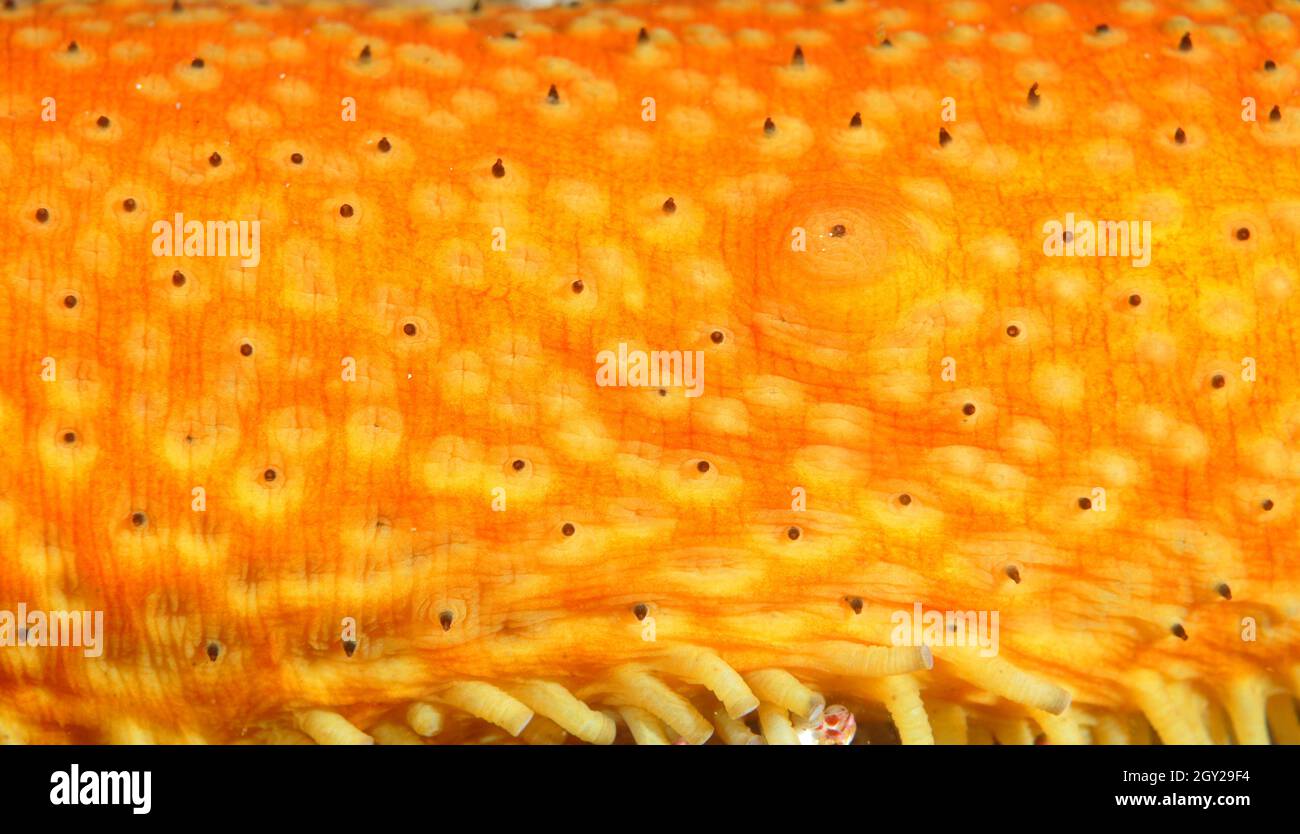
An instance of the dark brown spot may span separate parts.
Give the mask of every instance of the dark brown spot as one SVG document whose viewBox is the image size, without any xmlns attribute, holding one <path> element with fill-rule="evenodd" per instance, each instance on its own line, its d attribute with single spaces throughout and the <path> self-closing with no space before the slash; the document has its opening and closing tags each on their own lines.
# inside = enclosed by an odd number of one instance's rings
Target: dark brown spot
<svg viewBox="0 0 1300 834">
<path fill-rule="evenodd" d="M 343 640 L 342 643 L 343 648 L 347 657 L 352 657 L 357 647 L 357 643 L 352 640 Z"/>
<path fill-rule="evenodd" d="M 222 163 L 222 158 L 218 153 L 214 151 L 211 155 L 208 160 L 212 167 L 219 167 Z"/>
<path fill-rule="evenodd" d="M 1021 574 L 1019 568 L 1014 565 L 1008 565 L 1005 569 L 1005 574 L 1015 583 L 1020 585 L 1021 579 Z"/>
<path fill-rule="evenodd" d="M 45 223 L 49 220 L 50 214 L 46 208 L 38 208 L 35 214 L 35 219 L 41 223 Z"/>
<path fill-rule="evenodd" d="M 1241 227 L 1236 230 L 1235 236 L 1240 241 L 1246 241 L 1250 239 L 1251 233 L 1249 229 L 1245 227 Z"/>
<path fill-rule="evenodd" d="M 1041 98 L 1037 91 L 1039 86 L 1038 83 L 1034 83 L 1029 89 L 1027 97 L 1027 104 L 1031 107 L 1038 107 Z"/>
<path fill-rule="evenodd" d="M 798 540 L 801 535 L 801 531 L 799 527 L 795 526 L 791 526 L 786 530 L 787 535 L 790 540 Z"/>
<path fill-rule="evenodd" d="M 1142 302 L 1141 296 L 1137 294 L 1131 294 L 1128 298 L 1129 305 L 1135 307 L 1139 306 Z"/>
<path fill-rule="evenodd" d="M 862 120 L 860 112 L 855 112 L 851 118 L 849 124 L 850 128 L 860 128 L 862 125 Z"/>
<path fill-rule="evenodd" d="M 253 346 L 246 342 L 240 345 L 240 354 L 246 357 L 253 355 Z"/>
<path fill-rule="evenodd" d="M 1226 378 L 1221 374 L 1215 374 L 1211 379 L 1211 384 L 1213 388 L 1218 389 L 1223 388 L 1226 384 Z"/>
<path fill-rule="evenodd" d="M 805 62 L 804 54 L 800 45 L 796 45 L 793 53 L 791 62 L 793 66 L 800 67 L 804 66 Z"/>
<path fill-rule="evenodd" d="M 201 69 L 205 67 L 205 62 L 202 58 L 196 57 L 191 62 L 191 67 L 195 69 Z"/>
<path fill-rule="evenodd" d="M 98 116 L 98 118 L 96 123 L 98 127 L 102 129 L 106 129 L 110 126 L 111 122 L 106 116 Z"/>
<path fill-rule="evenodd" d="M 147 516 L 142 512 L 136 511 L 131 516 L 131 523 L 137 528 L 142 527 L 147 523 Z"/>
<path fill-rule="evenodd" d="M 970 416 L 974 414 L 976 410 L 976 406 L 972 403 L 967 403 L 963 404 L 962 411 L 965 416 Z"/>
<path fill-rule="evenodd" d="M 278 478 L 278 473 L 273 468 L 268 468 L 263 472 L 263 477 L 266 482 L 273 482 Z"/>
<path fill-rule="evenodd" d="M 856 597 L 851 597 L 847 599 L 848 604 L 855 614 L 860 614 L 863 607 L 863 599 Z"/>
<path fill-rule="evenodd" d="M 505 168 L 501 159 L 499 157 L 491 168 L 494 177 L 501 178 L 505 176 Z"/>
<path fill-rule="evenodd" d="M 557 105 L 560 99 L 556 85 L 551 84 L 548 91 L 547 96 L 548 104 Z"/>
<path fill-rule="evenodd" d="M 359 61 L 363 63 L 369 62 L 372 57 L 372 53 L 370 45 L 363 45 L 363 48 L 360 52 L 359 57 Z"/>
<path fill-rule="evenodd" d="M 638 603 L 633 608 L 634 615 L 638 621 L 643 621 L 648 613 L 648 607 L 643 603 Z"/>
<path fill-rule="evenodd" d="M 1274 502 L 1270 499 L 1265 499 L 1261 504 L 1262 509 L 1265 511 L 1271 511 L 1274 506 Z"/>
<path fill-rule="evenodd" d="M 1233 599 L 1230 587 L 1225 583 L 1220 583 L 1217 587 L 1217 591 L 1223 599 L 1229 600 Z"/>
<path fill-rule="evenodd" d="M 715 344 L 720 344 L 724 341 L 725 337 L 722 331 L 716 330 L 710 334 L 711 341 Z"/>
<path fill-rule="evenodd" d="M 1185 144 L 1186 140 L 1186 132 L 1180 127 L 1176 129 L 1174 136 L 1174 141 L 1180 145 Z"/>
<path fill-rule="evenodd" d="M 389 140 L 385 137 L 382 137 L 377 146 L 380 151 L 386 153 L 391 150 L 392 146 Z"/>
<path fill-rule="evenodd" d="M 415 324 L 408 322 L 403 327 L 403 332 L 408 336 L 414 336 L 417 332 L 417 328 Z"/>
<path fill-rule="evenodd" d="M 1020 328 L 1014 324 L 1009 324 L 1006 329 L 1006 334 L 1010 337 L 1015 338 L 1020 335 Z"/>
<path fill-rule="evenodd" d="M 79 46 L 76 41 L 71 41 L 67 48 L 67 52 L 71 53 L 75 53 L 79 52 Z"/>
<path fill-rule="evenodd" d="M 339 214 L 345 218 L 351 218 L 354 214 L 354 208 L 349 204 L 345 204 L 340 205 Z"/>
<path fill-rule="evenodd" d="M 1096 26 L 1094 32 L 1099 35 L 1108 33 L 1110 31 L 1110 27 L 1106 23 L 1101 23 Z"/>
<path fill-rule="evenodd" d="M 846 233 L 846 227 L 842 224 L 835 224 L 830 230 L 831 237 L 843 237 Z"/>
<path fill-rule="evenodd" d="M 663 203 L 662 209 L 665 214 L 673 214 L 676 210 L 676 204 L 674 198 L 670 197 Z"/>
<path fill-rule="evenodd" d="M 1269 116 L 1269 120 L 1272 122 L 1279 122 L 1282 118 L 1282 113 L 1278 105 L 1274 105 L 1270 111 Z"/>
<path fill-rule="evenodd" d="M 7 11 L 16 9 L 16 5 L 15 0 L 4 0 L 3 8 Z"/>
<path fill-rule="evenodd" d="M 127 212 L 134 212 L 137 206 L 136 201 L 132 198 L 126 198 L 123 202 L 123 209 Z"/>
<path fill-rule="evenodd" d="M 764 133 L 769 136 L 773 135 L 776 131 L 776 127 L 773 119 L 769 117 L 765 119 L 763 127 Z"/>
<path fill-rule="evenodd" d="M 710 463 L 706 460 L 700 460 L 697 464 L 697 470 L 701 473 L 707 473 L 710 469 Z"/>
<path fill-rule="evenodd" d="M 439 621 L 442 628 L 445 632 L 449 631 L 453 622 L 453 612 L 445 610 L 439 614 Z"/>
<path fill-rule="evenodd" d="M 637 38 L 638 44 L 644 44 L 650 42 L 650 35 L 645 27 L 641 27 L 638 33 L 638 37 Z"/>
<path fill-rule="evenodd" d="M 298 152 L 294 152 L 290 158 L 292 163 L 296 165 L 300 165 L 303 163 L 304 159 L 303 155 Z"/>
<path fill-rule="evenodd" d="M 1072 231 L 1066 230 L 1063 234 L 1062 238 L 1065 243 L 1071 243 L 1074 239 L 1074 235 Z"/>
<path fill-rule="evenodd" d="M 573 535 L 576 531 L 575 526 L 571 523 L 565 523 L 562 527 L 561 531 L 564 536 L 568 537 Z"/>
<path fill-rule="evenodd" d="M 880 42 L 879 46 L 883 48 L 893 48 L 892 40 L 886 37 Z M 843 0 L 839 1 L 843 3 Z"/>
<path fill-rule="evenodd" d="M 211 662 L 216 662 L 220 653 L 220 647 L 218 643 L 214 642 L 209 642 L 206 647 L 206 654 Z"/>
<path fill-rule="evenodd" d="M 63 300 L 64 306 L 69 309 L 75 308 L 78 304 L 78 300 L 76 296 L 70 294 L 65 296 Z"/>
<path fill-rule="evenodd" d="M 70 445 L 76 442 L 76 435 L 73 431 L 69 431 L 64 433 L 63 438 L 64 443 Z"/>
<path fill-rule="evenodd" d="M 949 144 L 952 140 L 951 134 L 943 126 L 939 130 L 938 139 L 940 147 L 943 147 Z"/>
<path fill-rule="evenodd" d="M 580 279 L 576 279 L 571 284 L 571 290 L 576 294 L 582 293 L 585 287 L 584 282 Z"/>
<path fill-rule="evenodd" d="M 1087 497 L 1080 497 L 1077 502 L 1078 505 L 1081 510 L 1088 510 L 1092 508 L 1092 504 L 1091 500 Z"/>
<path fill-rule="evenodd" d="M 182 6 L 179 0 L 173 0 L 171 11 L 174 13 L 179 13 L 183 11 Z"/>
<path fill-rule="evenodd" d="M 898 500 L 901 505 L 906 506 L 910 505 L 913 500 L 909 493 L 904 493 L 899 495 Z"/>
<path fill-rule="evenodd" d="M 1171 631 L 1174 635 L 1185 641 L 1189 639 L 1188 633 L 1182 624 L 1177 623 L 1172 626 Z"/>
<path fill-rule="evenodd" d="M 512 463 L 512 467 L 515 471 L 519 471 L 523 470 L 526 466 L 525 461 L 521 459 L 515 459 Z"/>
<path fill-rule="evenodd" d="M 180 287 L 185 285 L 186 281 L 186 276 L 178 270 L 173 272 L 171 279 L 172 282 L 175 287 Z"/>
<path fill-rule="evenodd" d="M 1263 67 L 1265 71 L 1272 72 L 1276 70 L 1277 66 L 1274 60 L 1269 59 L 1264 62 Z"/>
<path fill-rule="evenodd" d="M 1181 39 L 1178 46 L 1179 50 L 1184 52 L 1191 51 L 1192 47 L 1192 40 L 1189 32 L 1185 32 Z"/>
</svg>

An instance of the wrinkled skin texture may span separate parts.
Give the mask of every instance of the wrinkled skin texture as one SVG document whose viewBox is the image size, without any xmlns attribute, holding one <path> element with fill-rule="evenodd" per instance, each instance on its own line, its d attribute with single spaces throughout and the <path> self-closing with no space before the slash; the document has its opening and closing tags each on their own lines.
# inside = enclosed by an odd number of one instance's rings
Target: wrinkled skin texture
<svg viewBox="0 0 1300 834">
<path fill-rule="evenodd" d="M 897 4 L 849 3 L 591 4 L 528 14 L 488 8 L 476 14 L 336 5 L 21 4 L 0 14 L 7 71 L 0 79 L 0 314 L 0 606 L 104 611 L 103 657 L 68 648 L 0 648 L 0 734 L 18 741 L 410 740 L 408 704 L 427 701 L 447 716 L 441 739 L 564 740 L 558 725 L 506 700 L 492 727 L 449 684 L 558 681 L 638 741 L 705 734 L 621 677 L 642 669 L 712 721 L 716 698 L 661 657 L 676 647 L 707 649 L 741 675 L 775 667 L 854 707 L 868 740 L 873 722 L 905 741 L 1295 741 L 1300 394 L 1295 333 L 1300 218 L 1299 5 L 1184 4 Z M 893 646 L 902 673 L 882 678 L 858 648 L 891 645 L 891 614 L 925 609 L 999 612 L 1000 646 L 995 662 L 937 644 L 930 665 Z M 596 385 L 597 353 L 619 347 L 703 352 L 705 393 Z M 1066 217 L 1152 221 L 1150 266 L 1115 257 L 1046 257 L 1043 225 Z M 153 224 L 179 213 L 193 220 L 261 220 L 261 262 L 153 253 Z M 776 740 L 783 707 L 749 727 Z"/>
</svg>

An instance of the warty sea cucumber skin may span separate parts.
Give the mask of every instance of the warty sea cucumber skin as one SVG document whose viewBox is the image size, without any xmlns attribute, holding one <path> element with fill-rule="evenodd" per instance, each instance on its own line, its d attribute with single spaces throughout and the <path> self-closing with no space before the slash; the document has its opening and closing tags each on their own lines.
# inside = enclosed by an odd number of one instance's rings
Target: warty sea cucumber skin
<svg viewBox="0 0 1300 834">
<path fill-rule="evenodd" d="M 1296 335 L 1300 117 L 1296 3 L 899 3 L 887 9 L 863 2 L 586 3 L 530 12 L 492 6 L 446 13 L 390 5 L 124 1 L 5 3 L 0 114 L 0 609 L 103 612 L 102 652 L 15 644 L 21 623 L 0 624 L 0 737 L 17 741 L 639 741 L 792 741 L 834 701 L 850 708 L 861 742 L 1296 742 L 1300 392 Z M 599 385 L 599 355 L 621 348 L 699 359 L 702 385 Z M 259 222 L 257 259 L 167 250 L 158 222 Z M 1124 257 L 1089 251 L 1110 222 L 1134 233 Z M 911 626 L 948 613 L 938 634 Z"/>
</svg>

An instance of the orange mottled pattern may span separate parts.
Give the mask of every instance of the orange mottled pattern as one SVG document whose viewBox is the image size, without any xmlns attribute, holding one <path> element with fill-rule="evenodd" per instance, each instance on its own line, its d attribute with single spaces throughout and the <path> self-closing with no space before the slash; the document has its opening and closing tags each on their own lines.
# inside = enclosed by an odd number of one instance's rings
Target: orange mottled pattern
<svg viewBox="0 0 1300 834">
<path fill-rule="evenodd" d="M 1300 2 L 863 2 L 580 3 L 532 13 L 493 6 L 455 12 L 334 2 L 14 2 L 0 15 L 0 609 L 103 611 L 102 653 L 26 644 L 0 627 L 0 736 L 13 741 L 460 740 L 782 740 L 824 700 L 852 708 L 862 741 L 1298 741 L 1300 546 L 1300 299 Z M 703 388 L 597 385 L 598 353 L 621 346 L 702 356 Z M 1065 219 L 1150 222 L 1149 258 L 1047 256 L 1045 225 Z M 258 220 L 260 261 L 157 250 L 155 223 Z M 929 648 L 901 645 L 893 625 L 916 607 L 998 615 L 997 655 L 940 636 Z"/>
</svg>

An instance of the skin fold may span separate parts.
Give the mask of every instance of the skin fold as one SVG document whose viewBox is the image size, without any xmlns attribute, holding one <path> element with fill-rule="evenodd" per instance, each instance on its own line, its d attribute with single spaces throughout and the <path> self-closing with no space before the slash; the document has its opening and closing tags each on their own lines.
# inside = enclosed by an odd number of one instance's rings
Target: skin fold
<svg viewBox="0 0 1300 834">
<path fill-rule="evenodd" d="M 21 742 L 789 742 L 830 703 L 849 706 L 863 741 L 1007 743 L 1296 742 L 1299 659 L 1300 315 L 1300 3 L 904 2 L 589 3 L 526 12 L 494 5 L 444 12 L 408 6 L 119 0 L 100 4 L 20 0 L 0 12 L 0 607 L 103 612 L 102 654 L 71 646 L 0 645 L 0 738 Z M 157 222 L 259 221 L 258 259 L 159 250 Z M 1150 222 L 1145 252 L 1118 257 L 1053 252 L 1051 222 Z M 602 351 L 697 356 L 701 384 L 601 385 Z M 918 611 L 997 614 L 996 652 L 943 629 L 915 644 L 895 626 Z"/>
</svg>

